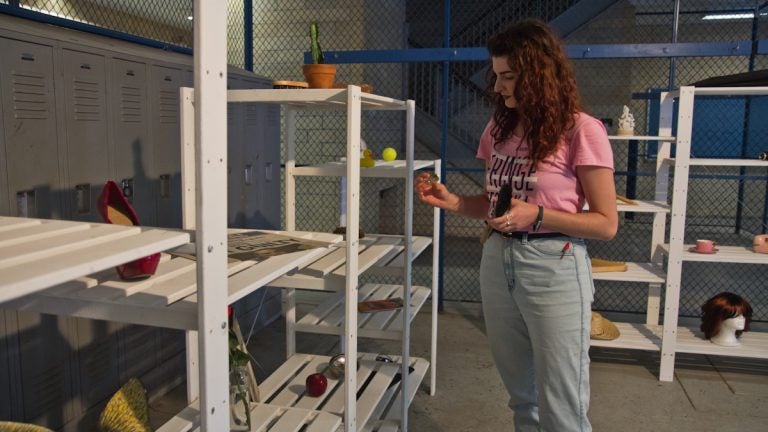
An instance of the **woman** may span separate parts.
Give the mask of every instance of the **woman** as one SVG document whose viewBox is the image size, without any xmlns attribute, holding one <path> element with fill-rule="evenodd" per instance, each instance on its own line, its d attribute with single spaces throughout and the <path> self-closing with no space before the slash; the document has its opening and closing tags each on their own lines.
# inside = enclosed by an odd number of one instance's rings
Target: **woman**
<svg viewBox="0 0 768 432">
<path fill-rule="evenodd" d="M 525 20 L 492 37 L 488 44 L 492 62 L 491 84 L 496 107 L 493 116 L 482 135 L 477 155 L 486 162 L 484 195 L 460 196 L 450 192 L 444 185 L 431 182 L 425 172 L 416 179 L 416 191 L 422 202 L 472 218 L 484 219 L 491 234 L 484 243 L 480 272 L 480 282 L 487 333 L 495 362 L 511 398 L 516 431 L 591 431 L 587 415 L 589 396 L 589 362 L 588 353 L 593 286 L 590 262 L 583 239 L 610 240 L 617 231 L 618 220 L 613 172 L 613 156 L 604 126 L 596 119 L 583 113 L 572 68 L 565 56 L 561 41 L 544 23 L 534 20 Z M 497 206 L 500 189 L 505 192 Z M 586 201 L 590 211 L 581 211 Z"/>
</svg>

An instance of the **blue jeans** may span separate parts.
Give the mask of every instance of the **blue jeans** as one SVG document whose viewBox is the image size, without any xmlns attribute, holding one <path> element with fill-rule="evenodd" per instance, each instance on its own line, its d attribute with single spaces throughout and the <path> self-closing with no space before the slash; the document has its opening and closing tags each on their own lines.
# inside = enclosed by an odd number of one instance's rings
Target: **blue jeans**
<svg viewBox="0 0 768 432">
<path fill-rule="evenodd" d="M 589 338 L 591 311 L 594 289 L 591 273 L 591 266 L 584 241 L 566 236 L 530 239 L 509 238 L 493 233 L 484 244 L 480 275 L 483 309 L 487 333 L 497 368 L 511 398 L 509 404 L 514 412 L 515 432 L 538 431 L 554 432 L 577 431 L 584 432 L 592 430 L 587 415 L 589 404 Z"/>
</svg>

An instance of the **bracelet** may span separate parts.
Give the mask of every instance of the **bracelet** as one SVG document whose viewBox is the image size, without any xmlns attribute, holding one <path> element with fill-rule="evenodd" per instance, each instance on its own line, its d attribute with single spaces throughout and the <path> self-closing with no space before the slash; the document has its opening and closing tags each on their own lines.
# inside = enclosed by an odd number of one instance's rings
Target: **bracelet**
<svg viewBox="0 0 768 432">
<path fill-rule="evenodd" d="M 543 219 L 543 215 L 544 209 L 542 205 L 538 205 L 538 212 L 536 220 L 534 224 L 533 225 L 533 230 L 534 232 L 538 232 L 542 224 Z"/>
</svg>

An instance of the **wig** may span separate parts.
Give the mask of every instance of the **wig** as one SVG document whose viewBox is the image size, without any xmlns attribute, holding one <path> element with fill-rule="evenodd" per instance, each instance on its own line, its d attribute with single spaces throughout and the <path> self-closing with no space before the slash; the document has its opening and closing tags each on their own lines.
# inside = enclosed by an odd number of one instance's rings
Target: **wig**
<svg viewBox="0 0 768 432">
<path fill-rule="evenodd" d="M 703 316 L 700 328 L 707 340 L 719 333 L 722 324 L 726 319 L 733 318 L 740 315 L 745 318 L 745 326 L 744 330 L 736 330 L 736 336 L 739 337 L 743 331 L 748 331 L 752 316 L 752 309 L 749 303 L 745 299 L 738 295 L 728 292 L 722 292 L 707 300 L 702 307 Z"/>
<path fill-rule="evenodd" d="M 492 70 L 488 78 L 489 90 L 495 109 L 494 116 L 495 126 L 491 133 L 497 143 L 510 137 L 518 123 L 522 122 L 523 131 L 530 144 L 530 157 L 533 161 L 534 165 L 554 153 L 562 137 L 575 124 L 574 115 L 583 109 L 571 63 L 567 58 L 560 38 L 541 20 L 526 19 L 489 38 L 488 49 L 492 57 L 507 57 L 509 66 L 517 77 L 514 96 L 518 104 L 516 109 L 507 108 L 503 98 L 493 91 L 496 78 Z"/>
</svg>

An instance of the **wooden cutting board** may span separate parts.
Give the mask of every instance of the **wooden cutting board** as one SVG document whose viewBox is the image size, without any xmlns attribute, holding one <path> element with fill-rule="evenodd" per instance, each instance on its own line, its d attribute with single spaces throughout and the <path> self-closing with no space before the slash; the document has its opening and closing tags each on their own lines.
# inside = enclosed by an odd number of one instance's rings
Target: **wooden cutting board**
<svg viewBox="0 0 768 432">
<path fill-rule="evenodd" d="M 627 271 L 627 266 L 625 262 L 614 261 L 597 258 L 591 258 L 592 268 L 592 273 L 613 272 L 622 272 Z"/>
</svg>

